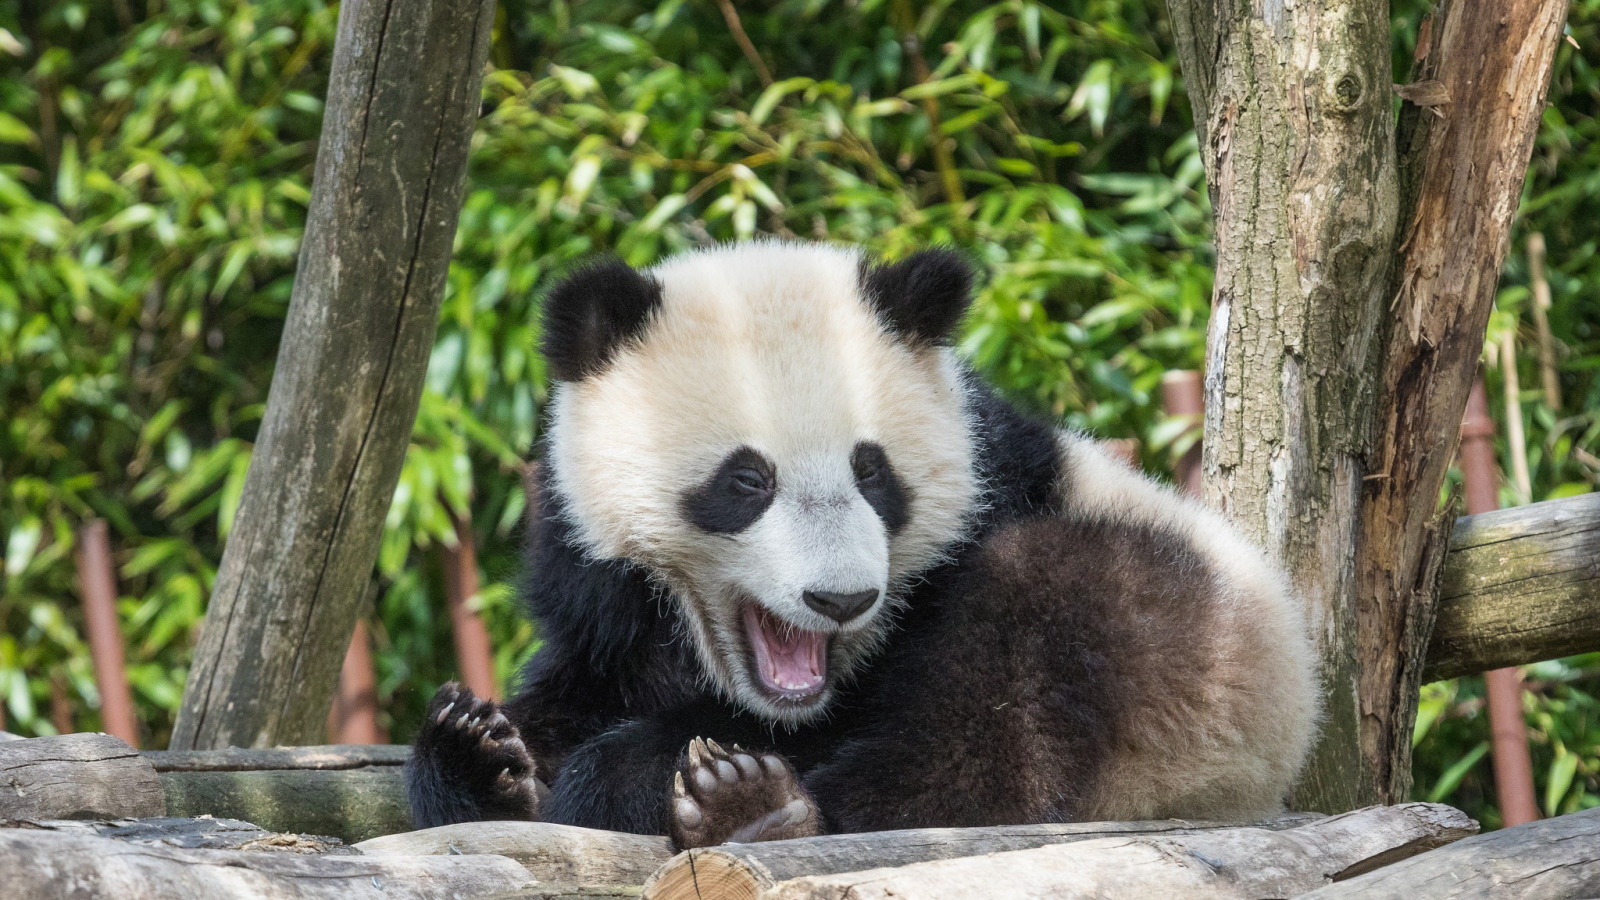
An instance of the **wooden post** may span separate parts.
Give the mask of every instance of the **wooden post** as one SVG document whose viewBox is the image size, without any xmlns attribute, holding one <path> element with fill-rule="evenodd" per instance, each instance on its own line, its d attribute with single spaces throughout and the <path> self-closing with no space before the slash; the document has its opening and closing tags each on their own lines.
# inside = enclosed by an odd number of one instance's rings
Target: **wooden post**
<svg viewBox="0 0 1600 900">
<path fill-rule="evenodd" d="M 1192 370 L 1175 370 L 1164 373 L 1161 384 L 1164 411 L 1170 417 L 1188 417 L 1194 420 L 1195 441 L 1179 458 L 1174 465 L 1175 482 L 1188 494 L 1196 497 L 1203 493 L 1202 450 L 1203 440 L 1204 392 L 1201 372 Z"/>
<path fill-rule="evenodd" d="M 126 674 L 123 644 L 116 609 L 117 590 L 106 521 L 94 518 L 81 526 L 77 534 L 76 567 L 96 680 L 100 695 L 102 720 L 105 731 L 138 748 L 138 727 Z"/>
<path fill-rule="evenodd" d="M 369 630 L 364 620 L 358 620 L 343 662 L 333 703 L 329 713 L 327 731 L 331 743 L 347 745 L 387 744 L 387 736 L 378 723 L 378 697 Z"/>
<path fill-rule="evenodd" d="M 489 639 L 482 618 L 472 605 L 479 593 L 479 582 L 471 518 L 466 514 L 454 516 L 456 547 L 442 547 L 447 597 L 449 604 L 454 644 L 462 683 L 480 697 L 491 698 L 498 696 Z"/>
<path fill-rule="evenodd" d="M 341 5 L 313 191 L 295 284 L 269 398 L 234 529 L 229 537 L 171 744 L 182 749 L 312 743 L 321 737 L 338 669 L 353 630 L 415 419 L 451 250 L 495 6 L 492 0 L 349 0 Z"/>
<path fill-rule="evenodd" d="M 1506 828 L 1539 819 L 1523 713 L 1523 687 L 1520 669 L 1506 666 L 1485 673 L 1491 731 L 1492 760 L 1499 806 Z M 1465 482 L 1467 511 L 1473 515 L 1498 509 L 1498 475 L 1493 444 L 1494 424 L 1489 412 L 1484 383 L 1481 375 L 1473 384 L 1461 427 L 1460 459 Z"/>
</svg>

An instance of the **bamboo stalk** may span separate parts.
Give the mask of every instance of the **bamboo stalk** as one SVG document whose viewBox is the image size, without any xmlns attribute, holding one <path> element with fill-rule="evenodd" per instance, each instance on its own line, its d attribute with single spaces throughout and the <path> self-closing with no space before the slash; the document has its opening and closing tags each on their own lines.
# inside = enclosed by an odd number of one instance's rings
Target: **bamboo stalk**
<svg viewBox="0 0 1600 900">
<path fill-rule="evenodd" d="M 1555 359 L 1554 340 L 1548 320 L 1548 311 L 1552 306 L 1552 294 L 1546 275 L 1546 246 L 1542 233 L 1534 232 L 1528 236 L 1527 249 L 1533 298 L 1532 311 L 1538 335 L 1541 376 L 1545 402 L 1554 411 L 1561 409 L 1561 394 Z"/>
<path fill-rule="evenodd" d="M 84 607 L 85 623 L 101 700 L 101 714 L 105 731 L 138 748 L 138 728 L 126 675 L 123 645 L 116 610 L 117 592 L 106 521 L 93 518 L 78 530 L 76 558 L 78 582 Z"/>
<path fill-rule="evenodd" d="M 1531 502 L 1531 478 L 1528 465 L 1524 424 L 1521 405 L 1521 395 L 1514 330 L 1507 330 L 1499 342 L 1503 381 L 1508 444 L 1511 451 L 1513 487 L 1517 497 L 1517 505 L 1525 505 Z"/>
<path fill-rule="evenodd" d="M 1491 729 L 1491 747 L 1497 797 L 1504 822 L 1508 827 L 1539 819 L 1522 708 L 1523 687 L 1519 668 L 1507 667 L 1485 673 Z M 1488 512 L 1499 508 L 1493 444 L 1494 425 L 1489 415 L 1483 378 L 1479 375 L 1470 392 L 1463 421 L 1460 451 L 1469 514 Z M 1515 357 L 1502 353 L 1507 372 L 1514 372 Z"/>
</svg>

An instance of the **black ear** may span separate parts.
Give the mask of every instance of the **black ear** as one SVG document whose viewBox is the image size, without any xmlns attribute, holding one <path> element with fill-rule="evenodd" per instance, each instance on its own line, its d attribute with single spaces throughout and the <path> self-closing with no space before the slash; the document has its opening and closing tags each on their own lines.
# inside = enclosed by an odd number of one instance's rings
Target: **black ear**
<svg viewBox="0 0 1600 900">
<path fill-rule="evenodd" d="M 921 251 L 891 265 L 864 265 L 861 280 L 863 294 L 893 332 L 910 342 L 936 344 L 948 342 L 971 302 L 974 277 L 973 269 L 962 255 L 952 250 L 940 248 Z"/>
<path fill-rule="evenodd" d="M 573 382 L 603 371 L 623 343 L 641 337 L 653 312 L 662 304 L 661 285 L 656 280 L 637 271 L 615 257 L 604 257 L 585 263 L 562 278 L 547 295 L 543 304 L 541 345 L 549 374 L 557 380 Z"/>
</svg>

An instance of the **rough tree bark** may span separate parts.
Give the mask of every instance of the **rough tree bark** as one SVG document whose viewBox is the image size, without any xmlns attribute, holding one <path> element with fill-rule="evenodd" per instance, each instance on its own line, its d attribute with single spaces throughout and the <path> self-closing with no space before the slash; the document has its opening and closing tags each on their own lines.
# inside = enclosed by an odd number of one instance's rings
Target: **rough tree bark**
<svg viewBox="0 0 1600 900">
<path fill-rule="evenodd" d="M 1388 11 L 1383 0 L 1314 0 L 1302 3 L 1171 0 L 1172 13 L 1216 215 L 1217 270 L 1208 342 L 1204 468 L 1207 498 L 1284 563 L 1308 606 L 1328 685 L 1353 684 L 1357 675 L 1353 560 L 1362 469 L 1397 217 L 1398 189 L 1393 142 Z M 1379 791 L 1348 741 L 1324 741 L 1312 772 L 1336 771 L 1341 779 L 1314 808 L 1337 811 L 1378 801 Z M 1335 735 L 1358 717 L 1351 690 L 1328 691 L 1327 724 Z"/>
<path fill-rule="evenodd" d="M 311 205 L 281 351 L 235 528 L 228 543 L 173 735 L 174 749 L 314 743 L 321 738 L 335 680 L 378 549 L 382 525 L 401 469 L 437 325 L 438 309 L 456 224 L 494 9 L 492 0 L 350 0 L 342 4 Z"/>
<path fill-rule="evenodd" d="M 1357 599 L 1361 768 L 1375 774 L 1385 803 L 1405 798 L 1411 788 L 1411 740 L 1426 649 L 1434 622 L 1439 573 L 1451 532 L 1452 515 L 1439 516 L 1437 499 L 1457 441 L 1538 126 L 1567 7 L 1565 0 L 1446 0 L 1419 43 L 1418 62 L 1406 96 L 1432 106 L 1406 105 L 1400 121 L 1403 229 L 1395 273 L 1372 441 L 1361 499 L 1362 532 L 1356 545 Z"/>
<path fill-rule="evenodd" d="M 1563 7 L 1554 0 L 1467 0 L 1442 5 L 1420 81 L 1406 92 L 1442 123 L 1406 133 L 1405 155 L 1396 154 L 1388 10 L 1385 0 L 1316 0 L 1293 4 L 1231 0 L 1171 0 L 1172 16 L 1216 214 L 1217 273 L 1208 341 L 1205 457 L 1206 497 L 1285 564 L 1305 601 L 1324 666 L 1326 725 L 1294 802 L 1297 807 L 1332 811 L 1404 799 L 1409 785 L 1409 729 L 1431 618 L 1432 596 L 1448 523 L 1428 529 L 1472 370 L 1455 364 L 1460 353 L 1476 359 L 1484 328 L 1478 305 L 1490 302 L 1516 197 L 1526 164 L 1545 84 Z M 1440 89 L 1456 91 L 1465 102 L 1439 105 Z M 1379 558 L 1388 562 L 1386 583 L 1377 584 Z"/>
</svg>

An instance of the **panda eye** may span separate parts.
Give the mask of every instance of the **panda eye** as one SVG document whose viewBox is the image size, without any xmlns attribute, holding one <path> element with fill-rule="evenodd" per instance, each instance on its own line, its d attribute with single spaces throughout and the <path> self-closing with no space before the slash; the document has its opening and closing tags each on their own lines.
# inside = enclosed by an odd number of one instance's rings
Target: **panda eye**
<svg viewBox="0 0 1600 900">
<path fill-rule="evenodd" d="M 753 468 L 739 468 L 730 473 L 730 486 L 735 493 L 752 496 L 765 494 L 771 491 L 771 486 L 765 474 Z"/>
<path fill-rule="evenodd" d="M 880 480 L 883 472 L 882 466 L 875 461 L 870 461 L 857 466 L 856 477 L 858 484 L 872 484 Z"/>
</svg>

